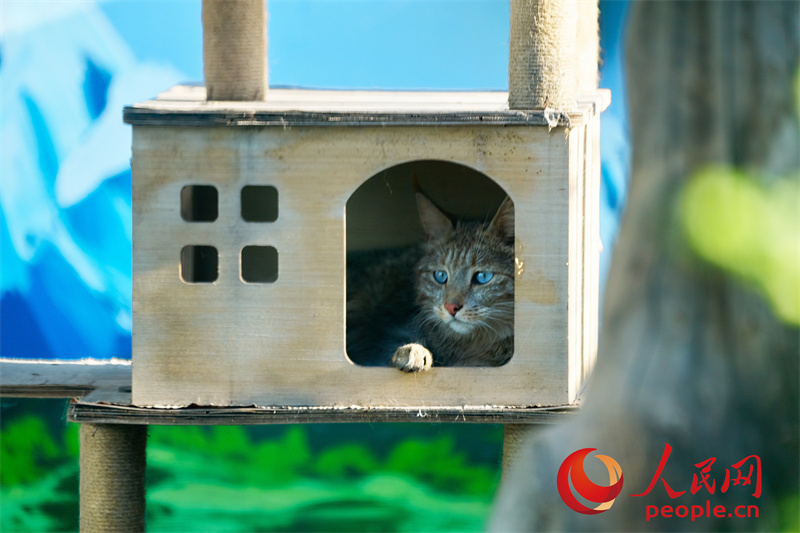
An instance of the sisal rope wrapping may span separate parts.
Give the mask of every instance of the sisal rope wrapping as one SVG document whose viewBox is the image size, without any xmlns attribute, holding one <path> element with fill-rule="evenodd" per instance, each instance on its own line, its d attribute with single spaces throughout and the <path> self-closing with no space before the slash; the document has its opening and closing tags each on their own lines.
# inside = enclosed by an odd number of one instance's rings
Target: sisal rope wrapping
<svg viewBox="0 0 800 533">
<path fill-rule="evenodd" d="M 267 21 L 266 0 L 203 0 L 202 9 L 203 34 L 204 73 L 208 100 L 230 100 L 243 101 L 265 99 L 268 86 L 267 53 Z"/>
<path fill-rule="evenodd" d="M 529 436 L 537 429 L 537 426 L 524 424 L 503 424 L 503 441 L 502 472 L 504 477 L 507 476 L 513 463 L 519 456 L 524 449 L 524 445 Z"/>
<path fill-rule="evenodd" d="M 80 425 L 80 531 L 85 533 L 126 532 L 144 532 L 146 443 L 147 426 L 129 425 L 92 424 L 85 423 Z"/>
<path fill-rule="evenodd" d="M 546 107 L 560 111 L 571 111 L 575 106 L 576 82 L 575 68 L 576 60 L 577 18 L 578 0 L 511 0 L 510 52 L 509 61 L 509 109 L 542 109 Z"/>
<path fill-rule="evenodd" d="M 592 93 L 598 89 L 599 43 L 599 8 L 597 0 L 582 0 L 578 5 L 577 19 L 576 58 L 576 89 L 578 93 Z"/>
</svg>

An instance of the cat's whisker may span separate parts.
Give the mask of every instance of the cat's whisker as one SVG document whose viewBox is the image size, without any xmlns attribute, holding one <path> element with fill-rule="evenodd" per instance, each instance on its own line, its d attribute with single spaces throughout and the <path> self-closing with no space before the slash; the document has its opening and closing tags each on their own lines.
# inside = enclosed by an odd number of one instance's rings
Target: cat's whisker
<svg viewBox="0 0 800 533">
<path fill-rule="evenodd" d="M 499 331 L 494 327 L 487 322 L 483 321 L 477 323 L 478 325 L 479 326 L 490 331 L 495 334 L 499 335 Z"/>
</svg>

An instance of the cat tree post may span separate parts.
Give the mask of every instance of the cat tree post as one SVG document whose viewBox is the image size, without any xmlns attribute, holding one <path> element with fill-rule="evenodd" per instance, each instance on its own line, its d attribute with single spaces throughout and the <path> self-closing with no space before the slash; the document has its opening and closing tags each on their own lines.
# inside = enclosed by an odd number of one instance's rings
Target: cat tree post
<svg viewBox="0 0 800 533">
<path fill-rule="evenodd" d="M 560 112 L 575 109 L 577 93 L 597 90 L 599 49 L 598 1 L 556 0 L 511 0 L 510 48 L 509 61 L 509 108 L 523 110 L 550 108 Z M 513 461 L 520 453 L 527 436 L 533 431 L 535 426 L 522 424 L 504 424 L 503 473 L 508 472 Z"/>
<path fill-rule="evenodd" d="M 511 0 L 509 75 L 509 108 L 526 110 L 550 108 L 560 111 L 568 111 L 574 109 L 576 102 L 576 90 L 575 75 L 578 1 L 574 0 Z"/>
<path fill-rule="evenodd" d="M 265 100 L 268 87 L 267 46 L 267 19 L 266 0 L 203 0 L 202 8 L 204 71 L 207 99 L 219 101 L 258 101 Z"/>
<path fill-rule="evenodd" d="M 80 531 L 88 533 L 104 533 L 109 531 L 132 532 L 143 531 L 145 523 L 145 465 L 147 425 L 100 424 L 82 423 L 80 429 Z"/>
</svg>

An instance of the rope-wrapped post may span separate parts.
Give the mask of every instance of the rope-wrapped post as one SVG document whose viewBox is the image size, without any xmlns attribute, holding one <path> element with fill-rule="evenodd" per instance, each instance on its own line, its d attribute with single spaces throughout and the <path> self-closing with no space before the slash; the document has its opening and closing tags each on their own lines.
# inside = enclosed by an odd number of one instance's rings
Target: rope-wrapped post
<svg viewBox="0 0 800 533">
<path fill-rule="evenodd" d="M 511 0 L 509 75 L 509 108 L 514 109 L 542 109 L 546 107 L 560 111 L 571 111 L 575 106 L 576 84 L 575 66 L 576 62 L 577 14 L 579 1 L 575 0 Z"/>
<path fill-rule="evenodd" d="M 85 423 L 80 425 L 80 529 L 81 533 L 128 532 L 143 532 L 145 523 L 145 479 L 147 426 L 138 425 L 91 424 Z"/>
<path fill-rule="evenodd" d="M 510 468 L 514 461 L 520 454 L 524 448 L 524 445 L 527 439 L 533 432 L 537 430 L 537 426 L 525 424 L 503 424 L 503 444 L 502 467 L 502 473 L 504 477 L 511 471 Z"/>
<path fill-rule="evenodd" d="M 204 72 L 208 100 L 232 100 L 241 101 L 264 100 L 267 94 L 268 82 L 267 53 L 267 19 L 266 0 L 202 0 Z"/>
</svg>

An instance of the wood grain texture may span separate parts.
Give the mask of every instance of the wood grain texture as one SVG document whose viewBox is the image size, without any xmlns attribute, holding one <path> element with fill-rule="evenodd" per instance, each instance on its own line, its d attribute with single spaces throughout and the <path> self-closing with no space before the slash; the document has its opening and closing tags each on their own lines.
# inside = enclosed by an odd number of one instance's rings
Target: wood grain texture
<svg viewBox="0 0 800 533">
<path fill-rule="evenodd" d="M 135 125 L 133 153 L 134 240 L 134 346 L 133 403 L 144 406 L 228 405 L 353 406 L 371 407 L 457 405 L 568 405 L 577 398 L 583 366 L 581 321 L 583 292 L 584 187 L 585 173 L 596 165 L 584 165 L 586 128 L 570 129 L 506 125 L 502 127 L 473 124 L 439 128 L 423 126 L 387 127 L 361 126 L 209 127 Z M 508 365 L 497 368 L 444 368 L 410 376 L 389 368 L 367 368 L 350 364 L 344 352 L 345 206 L 349 197 L 365 180 L 394 165 L 421 160 L 443 160 L 467 166 L 490 177 L 510 195 L 516 206 L 517 255 L 521 267 L 516 281 L 515 356 Z M 180 250 L 187 245 L 214 246 L 219 252 L 219 276 L 215 283 L 182 283 L 178 267 Z M 238 194 L 245 185 L 271 185 L 279 191 L 279 217 L 274 223 L 252 223 L 241 220 Z M 219 216 L 214 223 L 188 223 L 180 217 L 179 193 L 185 185 L 213 185 L 219 191 Z M 279 253 L 279 274 L 276 283 L 250 284 L 241 281 L 239 259 L 243 246 L 274 246 Z M 600 96 L 590 112 L 603 104 Z"/>
<path fill-rule="evenodd" d="M 123 108 L 123 116 L 125 123 L 137 125 L 198 126 L 268 126 L 287 127 L 303 125 L 309 126 L 440 125 L 482 124 L 494 126 L 505 125 L 558 126 L 567 127 L 582 124 L 606 108 L 610 101 L 610 93 L 606 90 L 594 91 L 578 97 L 578 107 L 567 112 L 555 112 L 547 117 L 542 110 L 508 110 L 507 92 L 335 91 L 283 89 L 270 89 L 267 100 L 257 102 L 205 101 L 206 91 L 202 86 L 178 85 L 161 94 L 154 100 L 150 100 Z"/>
<path fill-rule="evenodd" d="M 585 180 L 584 209 L 584 249 L 582 257 L 583 265 L 583 301 L 581 322 L 582 340 L 582 368 L 579 388 L 585 387 L 596 364 L 599 338 L 600 294 L 600 255 L 602 251 L 600 228 L 601 167 L 600 132 L 601 121 L 598 115 L 587 124 L 587 139 L 585 145 L 585 154 L 583 159 Z"/>
<path fill-rule="evenodd" d="M 368 408 L 356 407 L 334 408 L 290 407 L 226 407 L 222 408 L 204 407 L 173 409 L 141 408 L 125 403 L 95 403 L 84 401 L 72 401 L 68 410 L 68 420 L 72 422 L 100 424 L 194 425 L 250 425 L 314 423 L 472 423 L 554 424 L 578 412 L 579 405 L 550 408 L 503 406 L 487 406 L 467 408 L 455 406 L 447 407 Z"/>
<path fill-rule="evenodd" d="M 103 394 L 115 393 L 120 390 L 130 393 L 131 385 L 131 362 L 114 362 L 99 360 L 65 362 L 0 359 L 0 397 L 54 398 L 80 398 L 99 390 Z"/>
</svg>

